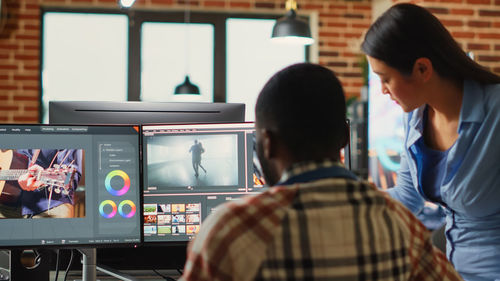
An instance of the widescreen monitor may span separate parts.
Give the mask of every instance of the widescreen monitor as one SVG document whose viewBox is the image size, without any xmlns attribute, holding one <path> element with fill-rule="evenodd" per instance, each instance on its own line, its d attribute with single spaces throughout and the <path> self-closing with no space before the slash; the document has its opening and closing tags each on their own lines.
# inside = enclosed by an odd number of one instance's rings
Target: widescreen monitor
<svg viewBox="0 0 500 281">
<path fill-rule="evenodd" d="M 5 124 L 0 126 L 0 248 L 29 247 L 102 247 L 140 244 L 142 234 L 141 215 L 140 155 L 139 148 L 140 134 L 138 126 L 125 126 L 27 125 Z"/>
<path fill-rule="evenodd" d="M 213 103 L 191 102 L 123 102 L 101 101 L 49 101 L 49 124 L 134 124 L 169 123 L 230 122 L 243 122 L 245 117 L 245 104 L 239 103 Z"/>
<path fill-rule="evenodd" d="M 144 242 L 171 242 L 188 241 L 195 236 L 205 218 L 215 210 L 217 206 L 225 202 L 233 200 L 245 195 L 261 192 L 264 187 L 264 182 L 255 150 L 255 129 L 253 123 L 225 123 L 221 124 L 152 125 L 143 126 L 143 159 L 144 215 Z"/>
</svg>

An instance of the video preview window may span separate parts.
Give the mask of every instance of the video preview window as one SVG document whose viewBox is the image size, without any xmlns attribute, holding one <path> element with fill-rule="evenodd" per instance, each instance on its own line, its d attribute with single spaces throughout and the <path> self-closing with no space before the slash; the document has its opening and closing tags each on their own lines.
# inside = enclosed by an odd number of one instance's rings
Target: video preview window
<svg viewBox="0 0 500 281">
<path fill-rule="evenodd" d="M 148 175 L 148 183 L 150 187 L 163 188 L 167 188 L 169 191 L 191 189 L 195 187 L 224 186 L 236 186 L 239 184 L 238 161 L 238 136 L 235 134 L 198 134 L 196 135 L 178 135 L 158 136 L 150 140 L 147 147 L 148 151 L 147 165 Z"/>
<path fill-rule="evenodd" d="M 85 177 L 84 157 L 84 149 L 0 149 L 0 218 L 8 219 L 29 218 L 78 218 L 85 217 L 85 188 L 81 183 Z"/>
<path fill-rule="evenodd" d="M 137 211 L 141 206 L 139 138 L 139 128 L 131 126 L 78 126 L 26 125 L 0 125 L 0 219 L 0 246 L 8 248 L 19 246 L 60 246 L 124 244 L 138 243 L 141 239 L 141 216 Z"/>
</svg>

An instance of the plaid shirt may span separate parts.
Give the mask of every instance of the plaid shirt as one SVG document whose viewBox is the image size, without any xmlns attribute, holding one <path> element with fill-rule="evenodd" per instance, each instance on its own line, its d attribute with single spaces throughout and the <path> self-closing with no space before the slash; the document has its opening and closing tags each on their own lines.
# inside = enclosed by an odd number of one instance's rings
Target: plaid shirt
<svg viewBox="0 0 500 281">
<path fill-rule="evenodd" d="M 462 280 L 442 253 L 432 246 L 429 233 L 421 223 L 402 205 L 367 183 L 351 179 L 325 176 L 308 182 L 273 187 L 266 192 L 222 205 L 208 217 L 194 241 L 189 245 L 187 262 L 181 280 L 390 280 L 432 280 L 447 281 Z M 330 162 L 297 165 L 283 175 L 282 182 L 311 171 L 338 165 Z"/>
</svg>

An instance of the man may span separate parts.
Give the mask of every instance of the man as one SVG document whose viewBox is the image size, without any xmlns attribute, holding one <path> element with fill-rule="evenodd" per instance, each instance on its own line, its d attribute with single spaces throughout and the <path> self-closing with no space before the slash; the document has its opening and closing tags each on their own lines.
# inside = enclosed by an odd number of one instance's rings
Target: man
<svg viewBox="0 0 500 281">
<path fill-rule="evenodd" d="M 199 176 L 198 170 L 200 170 L 197 168 L 201 167 L 205 173 L 207 173 L 206 172 L 205 168 L 201 165 L 201 154 L 205 151 L 201 143 L 202 142 L 199 142 L 195 139 L 193 144 L 188 152 L 192 153 L 192 165 L 195 172 L 195 177 Z"/>
<path fill-rule="evenodd" d="M 257 151 L 267 183 L 273 187 L 263 193 L 223 205 L 204 222 L 199 233 L 189 247 L 183 280 L 425 280 L 462 280 L 443 254 L 432 246 L 428 231 L 407 209 L 372 186 L 359 180 L 339 163 L 341 149 L 348 140 L 345 100 L 340 82 L 330 70 L 315 64 L 297 64 L 284 69 L 273 76 L 264 87 L 259 96 L 256 107 Z"/>
<path fill-rule="evenodd" d="M 19 185 L 23 191 L 21 198 L 22 214 L 25 218 L 40 218 L 44 217 L 59 218 L 69 218 L 74 217 L 74 193 L 82 174 L 82 150 L 74 149 L 20 149 L 16 151 L 28 157 L 30 163 L 28 167 L 29 172 L 20 176 L 18 180 Z M 65 176 L 59 179 L 59 186 L 54 186 L 52 190 L 49 184 L 45 183 L 37 178 L 38 173 L 48 168 L 52 168 L 53 173 L 57 173 Z M 61 187 L 68 176 L 69 168 L 74 168 L 76 171 L 72 174 L 71 181 L 67 190 Z M 66 165 L 68 169 L 61 166 L 54 169 L 55 165 Z"/>
</svg>

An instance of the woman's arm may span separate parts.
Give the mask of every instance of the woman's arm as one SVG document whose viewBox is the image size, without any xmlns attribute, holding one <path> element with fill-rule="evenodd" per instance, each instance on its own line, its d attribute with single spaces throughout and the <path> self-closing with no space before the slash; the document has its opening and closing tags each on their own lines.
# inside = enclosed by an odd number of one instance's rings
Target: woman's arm
<svg viewBox="0 0 500 281">
<path fill-rule="evenodd" d="M 412 181 L 407 158 L 406 152 L 403 151 L 401 154 L 400 167 L 397 177 L 397 183 L 395 187 L 389 189 L 388 192 L 391 197 L 401 202 L 406 207 L 414 214 L 418 214 L 424 206 L 425 201 L 417 191 L 414 186 Z"/>
</svg>

